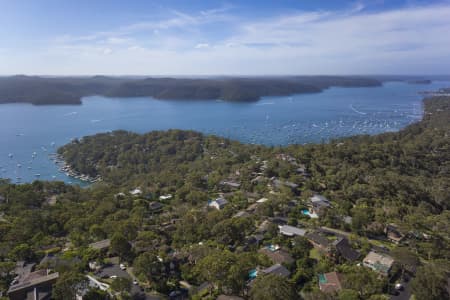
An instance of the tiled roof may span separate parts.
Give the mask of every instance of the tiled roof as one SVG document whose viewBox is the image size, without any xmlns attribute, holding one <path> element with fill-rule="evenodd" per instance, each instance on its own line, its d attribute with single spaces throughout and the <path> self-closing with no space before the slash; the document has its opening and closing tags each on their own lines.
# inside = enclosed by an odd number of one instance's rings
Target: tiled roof
<svg viewBox="0 0 450 300">
<path fill-rule="evenodd" d="M 319 284 L 320 290 L 326 293 L 333 293 L 337 292 L 342 289 L 341 281 L 342 275 L 338 273 L 334 272 L 329 272 L 331 273 L 320 274 L 319 277 Z"/>
</svg>

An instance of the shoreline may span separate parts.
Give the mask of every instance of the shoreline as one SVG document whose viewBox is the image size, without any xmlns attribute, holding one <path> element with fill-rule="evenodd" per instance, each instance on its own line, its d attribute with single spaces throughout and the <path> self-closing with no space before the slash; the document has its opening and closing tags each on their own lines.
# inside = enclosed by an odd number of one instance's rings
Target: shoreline
<svg viewBox="0 0 450 300">
<path fill-rule="evenodd" d="M 88 175 L 77 172 L 71 165 L 67 163 L 62 155 L 56 153 L 54 154 L 49 155 L 51 160 L 57 165 L 58 169 L 59 172 L 63 173 L 67 176 L 71 178 L 74 178 L 86 183 L 94 183 L 99 182 L 103 180 L 100 175 L 95 176 L 97 177 L 92 177 Z"/>
<path fill-rule="evenodd" d="M 425 96 L 423 92 L 418 94 L 422 96 L 416 101 L 421 104 L 417 111 L 420 111 L 420 117 L 418 114 L 415 119 L 410 119 L 411 122 L 395 130 L 391 129 L 376 133 L 360 132 L 356 132 L 351 135 L 343 135 L 334 137 L 330 137 L 327 141 L 317 142 L 294 142 L 290 140 L 283 144 L 271 145 L 264 143 L 256 143 L 251 140 L 246 140 L 238 139 L 224 135 L 208 132 L 204 132 L 200 130 L 193 130 L 199 132 L 205 135 L 213 135 L 238 141 L 243 144 L 251 144 L 253 145 L 258 144 L 264 146 L 287 147 L 297 145 L 308 145 L 328 143 L 332 143 L 336 141 L 352 137 L 365 136 L 374 136 L 383 134 L 396 133 L 411 125 L 415 124 L 423 120 L 425 116 L 424 101 L 431 96 L 446 96 L 438 90 L 433 92 L 428 92 Z M 55 177 L 46 179 L 36 179 L 38 180 L 59 181 L 63 181 L 70 184 L 81 185 L 85 183 L 90 184 L 104 180 L 100 177 L 102 176 L 91 177 L 86 174 L 78 173 L 72 166 L 67 163 L 61 155 L 53 154 L 49 155 L 48 162 L 52 161 L 52 164 L 57 166 L 57 170 L 60 174 L 64 174 L 69 177 L 55 179 Z M 161 130 L 150 130 L 145 132 L 158 131 L 166 131 L 169 129 L 165 129 Z M 28 181 L 21 181 L 24 183 L 32 182 L 33 178 Z M 71 178 L 78 182 L 71 182 Z M 8 176 L 7 178 L 14 179 L 14 177 Z M 128 131 L 130 132 L 134 132 L 138 133 L 138 131 Z M 104 132 L 103 130 L 96 133 Z"/>
</svg>

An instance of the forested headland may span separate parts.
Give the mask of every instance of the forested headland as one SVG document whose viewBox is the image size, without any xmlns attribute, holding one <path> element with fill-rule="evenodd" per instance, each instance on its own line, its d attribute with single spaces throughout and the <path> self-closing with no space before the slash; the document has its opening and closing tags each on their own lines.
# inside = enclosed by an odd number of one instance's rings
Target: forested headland
<svg viewBox="0 0 450 300">
<path fill-rule="evenodd" d="M 357 76 L 316 76 L 250 77 L 220 77 L 198 78 L 162 78 L 154 77 L 144 78 L 99 76 L 89 77 L 49 77 L 27 76 L 13 76 L 11 77 L 0 77 L 0 103 L 31 103 L 37 105 L 62 104 L 81 104 L 81 99 L 86 96 L 101 95 L 108 97 L 128 98 L 133 97 L 152 97 L 157 99 L 174 100 L 209 100 L 218 99 L 237 102 L 256 101 L 265 96 L 284 96 L 305 93 L 317 93 L 332 86 L 347 87 L 354 87 L 381 86 L 381 80 Z"/>
</svg>

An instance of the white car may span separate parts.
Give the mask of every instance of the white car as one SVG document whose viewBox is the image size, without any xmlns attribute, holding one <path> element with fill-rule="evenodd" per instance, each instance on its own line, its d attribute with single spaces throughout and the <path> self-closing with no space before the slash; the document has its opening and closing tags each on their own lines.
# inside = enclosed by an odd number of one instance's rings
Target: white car
<svg viewBox="0 0 450 300">
<path fill-rule="evenodd" d="M 116 279 L 117 277 L 117 275 L 114 275 L 110 276 L 110 279 Z"/>
<path fill-rule="evenodd" d="M 135 279 L 134 278 L 133 283 L 134 285 L 138 285 L 138 281 Z"/>
<path fill-rule="evenodd" d="M 126 270 L 126 266 L 124 264 L 120 264 L 119 266 L 121 270 Z"/>
</svg>

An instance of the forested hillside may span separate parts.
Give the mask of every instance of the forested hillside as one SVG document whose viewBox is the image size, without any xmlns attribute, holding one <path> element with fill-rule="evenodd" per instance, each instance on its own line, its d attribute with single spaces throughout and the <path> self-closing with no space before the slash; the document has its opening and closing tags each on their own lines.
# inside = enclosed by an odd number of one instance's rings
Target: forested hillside
<svg viewBox="0 0 450 300">
<path fill-rule="evenodd" d="M 283 96 L 304 93 L 316 93 L 332 86 L 353 87 L 380 86 L 381 82 L 375 79 L 353 76 L 301 76 L 279 77 L 218 77 L 191 79 L 183 78 L 145 78 L 97 76 L 91 77 L 49 77 L 27 76 L 13 76 L 11 77 L 0 77 L 0 103 L 8 103 L 23 102 L 37 105 L 54 104 L 80 104 L 83 97 L 95 95 L 102 95 L 108 97 L 153 97 L 158 99 L 197 100 L 204 100 L 221 99 L 227 101 L 255 101 L 264 96 Z"/>
<path fill-rule="evenodd" d="M 87 273 L 110 285 L 108 293 L 126 300 L 132 293 L 131 282 L 102 276 L 103 271 L 93 272 L 88 265 L 94 261 L 103 269 L 118 265 L 110 256 L 117 256 L 121 263 L 133 267 L 131 271 L 143 293 L 164 295 L 187 292 L 192 299 L 216 299 L 219 294 L 238 295 L 246 299 L 386 299 L 397 292 L 397 283 L 408 285 L 417 299 L 448 299 L 447 280 L 450 273 L 450 212 L 450 97 L 435 97 L 424 101 L 425 114 L 423 120 L 396 133 L 346 138 L 323 144 L 282 147 L 248 145 L 218 137 L 177 130 L 153 132 L 142 135 L 122 131 L 100 134 L 77 140 L 59 149 L 60 154 L 77 172 L 94 176 L 100 175 L 103 180 L 85 189 L 56 182 L 40 182 L 18 185 L 0 181 L 0 291 L 6 291 L 12 279 L 15 261 L 37 262 L 39 268 L 47 268 L 49 263 L 40 261 L 48 252 L 57 257 L 59 263 L 50 267 L 61 275 L 53 288 L 56 300 L 79 287 Z M 387 274 L 381 275 L 361 262 L 374 253 L 391 257 L 395 263 Z M 325 274 L 331 274 L 341 281 L 339 287 L 330 291 L 323 289 Z M 94 249 L 88 244 L 106 239 L 111 243 L 107 252 Z M 319 195 L 325 208 L 314 210 L 312 195 Z M 93 288 L 89 293 L 112 297 Z M 345 241 L 343 248 L 336 244 Z M 395 235 L 387 233 L 393 228 Z"/>
</svg>

